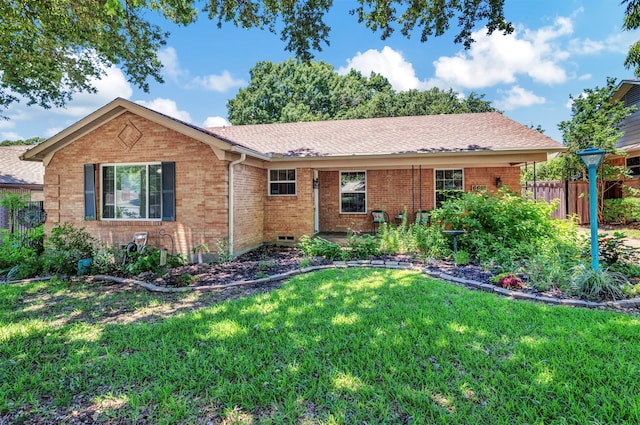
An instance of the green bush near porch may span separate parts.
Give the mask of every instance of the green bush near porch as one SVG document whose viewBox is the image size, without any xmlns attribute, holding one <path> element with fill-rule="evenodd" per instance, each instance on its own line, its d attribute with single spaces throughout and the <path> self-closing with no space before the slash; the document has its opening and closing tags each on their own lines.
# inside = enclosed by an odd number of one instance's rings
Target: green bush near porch
<svg viewBox="0 0 640 425">
<path fill-rule="evenodd" d="M 600 254 L 603 271 L 599 277 L 609 284 L 596 292 L 591 285 L 576 285 L 574 276 L 581 265 L 588 265 L 590 261 L 590 247 L 587 234 L 580 232 L 575 219 L 560 220 L 550 217 L 557 204 L 527 199 L 503 189 L 497 193 L 466 193 L 443 203 L 442 207 L 431 212 L 432 226 L 402 223 L 397 226 L 386 223 L 382 224 L 378 235 L 379 251 L 383 254 L 405 254 L 419 257 L 423 260 L 455 260 L 452 250 L 452 238 L 442 231 L 447 228 L 465 231 L 458 238 L 458 249 L 465 254 L 464 263 L 469 261 L 479 264 L 497 274 L 513 274 L 538 290 L 557 290 L 588 299 L 608 299 L 633 291 L 626 278 L 640 276 L 640 268 L 636 265 L 640 260 L 639 252 L 624 244 L 624 235 L 601 239 Z M 315 240 L 317 255 L 322 255 L 323 250 L 340 253 L 338 247 L 327 241 Z M 627 277 L 620 280 L 620 272 Z"/>
<path fill-rule="evenodd" d="M 611 199 L 605 199 L 602 213 L 603 215 L 603 221 L 606 223 L 613 223 L 628 224 L 628 223 L 640 221 L 640 197 L 625 197 L 627 198 Z"/>
</svg>

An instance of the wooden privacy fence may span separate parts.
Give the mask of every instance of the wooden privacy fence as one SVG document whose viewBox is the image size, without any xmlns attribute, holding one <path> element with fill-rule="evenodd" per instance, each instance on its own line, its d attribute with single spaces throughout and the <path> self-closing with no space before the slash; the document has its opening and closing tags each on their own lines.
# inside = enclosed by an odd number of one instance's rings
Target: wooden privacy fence
<svg viewBox="0 0 640 425">
<path fill-rule="evenodd" d="M 589 224 L 589 218 L 588 182 L 584 181 L 544 181 L 542 182 L 527 182 L 526 187 L 523 187 L 523 195 L 528 198 L 543 201 L 550 202 L 556 198 L 560 201 L 556 210 L 554 211 L 553 216 L 559 219 L 563 219 L 570 215 L 577 215 L 579 224 Z"/>
</svg>

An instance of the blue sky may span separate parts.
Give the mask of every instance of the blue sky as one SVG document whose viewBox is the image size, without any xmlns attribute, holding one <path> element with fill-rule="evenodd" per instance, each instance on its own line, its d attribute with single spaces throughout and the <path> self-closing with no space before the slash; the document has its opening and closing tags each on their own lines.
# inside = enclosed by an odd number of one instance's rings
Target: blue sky
<svg viewBox="0 0 640 425">
<path fill-rule="evenodd" d="M 515 25 L 516 33 L 506 36 L 497 33 L 487 38 L 483 29 L 474 34 L 475 43 L 469 51 L 453 42 L 454 32 L 421 44 L 418 33 L 408 40 L 397 31 L 387 40 L 382 40 L 348 13 L 356 4 L 349 0 L 335 0 L 333 9 L 325 19 L 331 28 L 330 45 L 315 54 L 317 59 L 330 63 L 341 73 L 353 67 L 368 75 L 372 70 L 385 75 L 397 91 L 436 87 L 455 90 L 466 96 L 472 91 L 482 94 L 509 117 L 525 125 L 541 125 L 547 135 L 561 142 L 563 137 L 557 128 L 559 122 L 571 119 L 569 96 L 579 96 L 584 89 L 605 86 L 607 76 L 619 80 L 633 78 L 632 71 L 624 68 L 623 64 L 629 45 L 640 38 L 640 33 L 621 31 L 624 10 L 619 1 L 539 0 L 506 0 L 505 14 Z M 117 97 L 122 97 L 199 126 L 224 125 L 227 115 L 226 102 L 249 82 L 249 70 L 259 61 L 281 62 L 290 57 L 278 35 L 256 29 L 245 30 L 226 25 L 221 29 L 203 16 L 197 24 L 181 27 L 158 21 L 171 35 L 161 54 L 165 84 L 152 83 L 150 93 L 144 93 L 128 83 L 120 70 L 114 67 L 107 70 L 107 76 L 96 82 L 97 94 L 78 94 L 66 108 L 45 110 L 38 107 L 27 107 L 24 101 L 11 106 L 6 112 L 10 119 L 0 122 L 0 140 L 52 136 Z"/>
</svg>

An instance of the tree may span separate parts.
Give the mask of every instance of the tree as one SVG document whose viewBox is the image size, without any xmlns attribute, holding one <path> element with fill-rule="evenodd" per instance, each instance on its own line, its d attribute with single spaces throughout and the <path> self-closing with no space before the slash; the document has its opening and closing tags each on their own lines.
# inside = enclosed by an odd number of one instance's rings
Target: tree
<svg viewBox="0 0 640 425">
<path fill-rule="evenodd" d="M 626 4 L 627 5 L 623 22 L 623 29 L 629 31 L 637 30 L 640 26 L 640 0 L 622 0 L 621 4 Z M 630 46 L 628 54 L 624 64 L 626 68 L 633 68 L 635 76 L 640 77 L 640 40 Z"/>
<path fill-rule="evenodd" d="M 616 78 L 607 78 L 606 86 L 601 88 L 585 89 L 583 94 L 575 98 L 571 96 L 572 106 L 572 120 L 561 122 L 558 126 L 563 133 L 563 141 L 567 148 L 565 175 L 576 176 L 586 178 L 587 174 L 585 166 L 576 154 L 580 151 L 589 147 L 599 148 L 611 154 L 625 155 L 624 151 L 620 150 L 616 146 L 623 133 L 620 129 L 623 121 L 634 111 L 636 107 L 626 107 L 621 99 L 612 103 L 611 99 L 616 90 Z M 598 170 L 598 211 L 601 218 L 604 193 L 605 182 L 619 180 L 625 176 L 627 171 L 625 167 L 614 166 L 603 160 Z"/>
<path fill-rule="evenodd" d="M 322 62 L 303 62 L 290 59 L 280 63 L 274 63 L 267 61 L 257 63 L 250 71 L 251 78 L 248 86 L 240 90 L 235 98 L 229 100 L 227 105 L 230 122 L 234 125 L 285 122 L 419 115 L 495 111 L 490 102 L 483 100 L 484 95 L 472 94 L 465 99 L 451 89 L 447 91 L 434 88 L 425 91 L 413 90 L 396 93 L 386 78 L 373 72 L 367 79 L 358 71 L 352 70 L 346 75 L 337 74 L 332 65 Z"/>
<path fill-rule="evenodd" d="M 8 107 L 22 95 L 30 103 L 44 107 L 64 106 L 74 93 L 95 91 L 92 81 L 101 77 L 109 65 L 120 65 L 131 83 L 147 91 L 149 78 L 162 82 L 158 49 L 166 43 L 169 34 L 148 21 L 150 10 L 175 23 L 185 26 L 196 21 L 201 7 L 203 12 L 220 27 L 225 22 L 243 28 L 265 28 L 274 33 L 279 32 L 287 50 L 293 52 L 297 58 L 309 62 L 313 57 L 312 51 L 321 51 L 324 44 L 328 46 L 330 27 L 322 20 L 332 6 L 333 0 L 203 0 L 3 0 L 0 5 L 0 106 Z M 508 33 L 514 30 L 503 16 L 503 0 L 493 0 L 433 2 L 407 2 L 400 0 L 358 0 L 359 6 L 350 11 L 359 21 L 374 31 L 380 31 L 383 39 L 391 35 L 397 23 L 403 36 L 410 37 L 414 31 L 420 31 L 422 42 L 433 36 L 440 36 L 449 30 L 451 21 L 456 19 L 459 30 L 455 40 L 468 47 L 472 41 L 471 33 L 477 23 L 485 23 L 488 33 L 498 30 Z"/>
<path fill-rule="evenodd" d="M 0 3 L 0 105 L 6 106 L 18 100 L 18 95 L 26 97 L 29 105 L 37 104 L 43 107 L 62 106 L 71 98 L 73 93 L 84 91 L 95 91 L 91 81 L 103 75 L 107 66 L 111 64 L 121 65 L 131 82 L 148 91 L 147 77 L 162 81 L 160 74 L 161 64 L 156 53 L 165 42 L 167 35 L 157 26 L 145 21 L 142 14 L 145 1 L 129 0 L 122 4 L 117 0 L 54 0 L 5 0 Z M 166 0 L 167 17 L 174 10 L 179 11 L 172 3 L 181 3 L 174 0 Z M 185 17 L 175 17 L 184 21 Z"/>
<path fill-rule="evenodd" d="M 41 143 L 45 141 L 46 140 L 45 138 L 37 137 L 31 137 L 33 138 L 14 140 L 5 140 L 1 142 L 0 141 L 0 146 L 7 146 L 32 145 L 36 145 Z"/>
<path fill-rule="evenodd" d="M 29 103 L 45 107 L 64 106 L 74 93 L 95 90 L 92 81 L 103 75 L 109 65 L 119 65 L 131 83 L 148 91 L 148 79 L 162 81 L 158 51 L 170 35 L 149 21 L 149 12 L 161 14 L 164 18 L 180 25 L 188 25 L 196 21 L 201 11 L 219 27 L 228 23 L 246 29 L 255 28 L 266 29 L 281 36 L 286 49 L 305 62 L 313 60 L 313 53 L 329 43 L 330 28 L 322 19 L 332 7 L 334 0 L 81 0 L 3 0 L 0 4 L 0 106 L 7 107 L 18 100 L 19 95 L 26 97 Z M 504 14 L 504 0 L 450 0 L 446 1 L 358 0 L 357 6 L 349 12 L 361 23 L 386 39 L 398 29 L 407 39 L 419 32 L 422 43 L 446 33 L 457 26 L 455 41 L 469 48 L 473 42 L 472 33 L 476 28 L 484 26 L 489 34 L 497 31 L 507 34 L 515 30 Z M 621 0 L 626 6 L 623 26 L 626 31 L 640 28 L 640 0 Z M 640 41 L 631 47 L 624 65 L 635 68 L 636 75 L 640 76 Z"/>
</svg>

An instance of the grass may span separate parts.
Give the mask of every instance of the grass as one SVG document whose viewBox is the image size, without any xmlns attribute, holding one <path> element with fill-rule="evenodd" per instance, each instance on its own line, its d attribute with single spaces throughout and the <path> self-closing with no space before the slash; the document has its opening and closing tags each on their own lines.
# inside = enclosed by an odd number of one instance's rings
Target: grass
<svg viewBox="0 0 640 425">
<path fill-rule="evenodd" d="M 627 238 L 640 240 L 640 229 L 626 228 L 619 230 L 622 232 L 626 235 Z"/>
<path fill-rule="evenodd" d="M 515 301 L 433 280 L 415 272 L 372 269 L 347 269 L 300 275 L 271 292 L 211 304 L 212 294 L 157 295 L 131 289 L 106 293 L 96 285 L 60 282 L 0 285 L 0 416 L 26 422 L 68 415 L 87 415 L 102 423 L 280 423 L 325 424 L 378 423 L 455 424 L 640 423 L 640 316 L 610 311 L 575 309 Z"/>
</svg>

